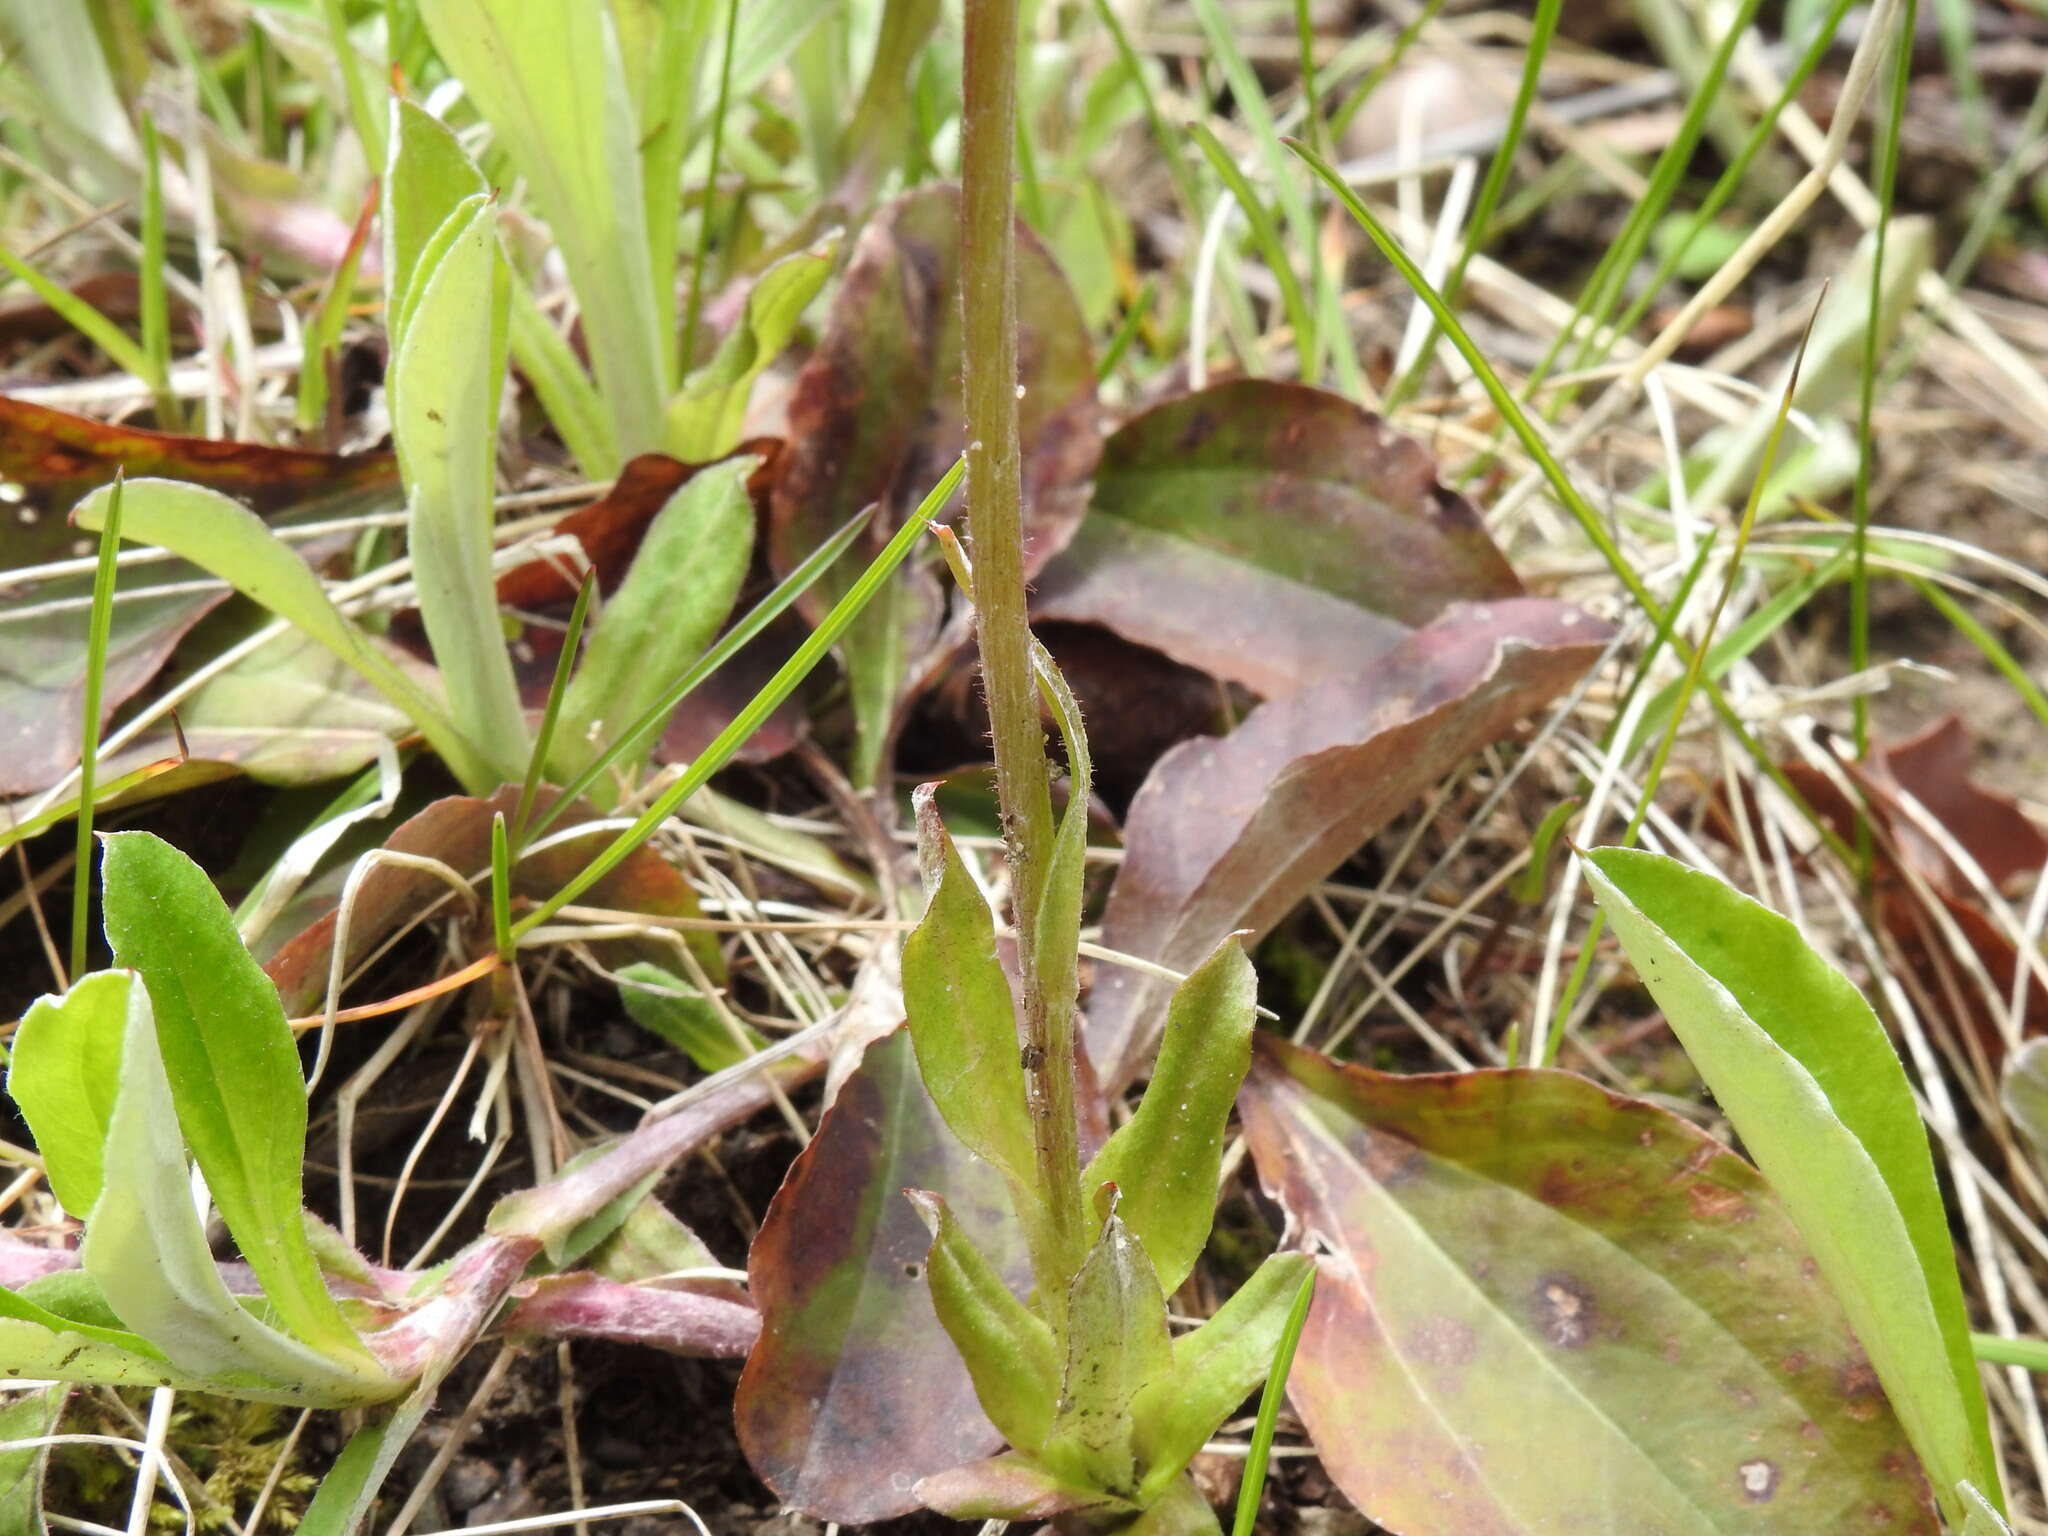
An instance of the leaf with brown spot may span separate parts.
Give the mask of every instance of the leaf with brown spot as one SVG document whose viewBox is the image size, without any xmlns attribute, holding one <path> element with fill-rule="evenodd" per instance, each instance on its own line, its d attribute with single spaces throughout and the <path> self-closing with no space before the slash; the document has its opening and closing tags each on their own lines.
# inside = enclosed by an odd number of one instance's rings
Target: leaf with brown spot
<svg viewBox="0 0 2048 1536">
<path fill-rule="evenodd" d="M 785 1504 L 815 1518 L 855 1525 L 890 1518 L 919 1508 L 918 1480 L 988 1456 L 1002 1441 L 979 1407 L 966 1367 L 936 1317 L 923 1273 L 931 1236 L 903 1189 L 937 1190 L 985 1256 L 1015 1287 L 1025 1284 L 1030 1268 L 1001 1177 L 991 1164 L 974 1159 L 948 1131 L 922 1086 L 908 1033 L 899 1031 L 869 1047 L 770 1205 L 749 1257 L 750 1292 L 762 1315 L 762 1333 L 739 1384 L 736 1412 L 740 1441 L 753 1468 Z"/>
<path fill-rule="evenodd" d="M 1106 946 L 1188 972 L 1231 931 L 1265 932 L 1360 845 L 1470 753 L 1500 737 L 1582 676 L 1606 640 L 1605 628 L 1569 604 L 1519 597 L 1496 604 L 1457 604 L 1370 663 L 1362 674 L 1318 683 L 1261 705 L 1230 736 L 1187 741 L 1162 757 L 1132 803 L 1125 827 L 1126 853 L 1104 917 Z M 1107 1090 L 1118 1092 L 1134 1078 L 1157 1036 L 1169 984 L 1129 967 L 1103 967 L 1090 1003 L 1087 1042 Z"/>
<path fill-rule="evenodd" d="M 83 495 L 112 481 L 117 471 L 189 481 L 238 497 L 263 514 L 302 520 L 343 516 L 396 489 L 396 465 L 389 454 L 329 455 L 173 435 L 108 424 L 0 396 L 0 480 L 22 485 L 26 498 L 0 522 L 0 573 L 92 554 L 95 538 L 70 526 L 62 515 Z M 76 762 L 81 738 L 90 574 L 22 584 L 0 574 L 0 795 L 30 793 L 54 783 Z M 172 561 L 122 569 L 118 580 L 103 688 L 101 725 L 158 672 L 190 628 L 229 595 L 189 563 Z"/>
<path fill-rule="evenodd" d="M 1565 1072 L 1529 1069 L 1404 1077 L 1367 1071 L 1262 1036 L 1240 1105 L 1262 1184 L 1287 1209 L 1296 1238 L 1325 1256 L 1288 1390 L 1332 1477 L 1370 1518 L 1394 1530 L 1481 1533 L 1801 1532 L 1937 1532 L 1929 1488 L 1883 1398 L 1850 1389 L 1869 1369 L 1841 1310 L 1775 1195 L 1752 1166 L 1677 1116 Z"/>
<path fill-rule="evenodd" d="M 785 575 L 834 531 L 872 503 L 883 509 L 854 549 L 810 591 L 802 610 L 814 620 L 835 601 L 966 446 L 961 390 L 960 227 L 958 187 L 936 183 L 906 194 L 881 211 L 865 228 L 833 304 L 820 345 L 799 375 L 788 411 L 790 450 L 772 498 L 770 553 L 776 573 Z M 1100 451 L 1092 357 L 1086 330 L 1070 289 L 1042 244 L 1020 223 L 1017 252 L 1018 357 L 1027 575 L 1034 573 L 1071 538 L 1087 507 L 1088 483 Z M 894 726 L 894 714 L 913 667 L 936 640 L 943 615 L 943 592 L 929 571 L 907 567 L 849 630 L 840 647 L 853 689 L 860 740 L 853 777 L 871 784 L 880 770 Z"/>
<path fill-rule="evenodd" d="M 434 802 L 398 828 L 382 846 L 392 851 L 440 860 L 465 877 L 483 875 L 474 884 L 480 903 L 482 933 L 488 939 L 488 877 L 493 816 L 513 816 L 520 793 L 515 785 L 486 800 L 456 795 Z M 451 897 L 449 886 L 431 872 L 385 863 L 372 870 L 359 885 L 349 924 L 346 968 L 353 969 L 428 905 Z M 701 910 L 682 872 L 645 846 L 586 893 L 585 904 L 665 917 L 699 918 Z M 332 907 L 282 944 L 264 967 L 291 1016 L 305 1016 L 323 1005 L 338 916 Z M 606 846 L 614 833 L 594 829 L 590 834 L 529 852 L 514 866 L 514 901 L 548 899 Z M 618 964 L 637 957 L 674 965 L 674 948 L 649 941 L 614 941 L 597 947 Z M 712 934 L 688 934 L 688 941 L 713 978 L 723 978 L 723 962 Z M 542 790 L 535 811 L 544 812 L 552 802 L 553 791 Z M 448 906 L 452 915 L 465 914 L 461 905 Z"/>
<path fill-rule="evenodd" d="M 1421 446 L 1342 397 L 1299 384 L 1244 378 L 1171 400 L 1129 421 L 1105 442 L 1090 515 L 1070 544 L 1044 571 L 1032 603 L 1037 617 L 1095 624 L 1268 697 L 1332 677 L 1348 677 L 1455 601 L 1520 596 L 1522 586 L 1488 536 L 1473 504 L 1436 482 L 1434 462 Z"/>
</svg>

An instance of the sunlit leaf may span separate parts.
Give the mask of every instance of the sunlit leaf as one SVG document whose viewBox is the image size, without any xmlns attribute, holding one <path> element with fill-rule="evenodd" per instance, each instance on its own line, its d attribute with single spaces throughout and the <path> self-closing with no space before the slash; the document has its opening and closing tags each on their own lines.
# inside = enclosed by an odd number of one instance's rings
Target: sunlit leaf
<svg viewBox="0 0 2048 1536">
<path fill-rule="evenodd" d="M 1953 1489 L 1963 1479 L 1993 1493 L 1999 1487 L 1956 1262 L 1927 1140 L 1904 1069 L 1880 1022 L 1855 987 L 1808 944 L 1793 924 L 1714 877 L 1654 853 L 1610 847 L 1587 855 L 1588 878 L 1626 950 L 1699 1072 L 1777 1192 L 1847 1312 L 1953 1524 L 1963 1520 Z"/>
<path fill-rule="evenodd" d="M 102 1150 L 119 1080 L 121 1042 L 126 1031 L 132 973 L 100 972 L 82 978 L 60 997 L 40 997 L 24 1016 L 13 1038 L 6 1085 L 32 1131 L 52 1191 L 70 1214 L 82 1220 L 90 1211 L 101 1189 Z"/>
<path fill-rule="evenodd" d="M 1394 1529 L 1607 1532 L 1935 1532 L 1926 1486 L 1866 1358 L 1780 1200 L 1749 1165 L 1679 1117 L 1559 1071 L 1520 1070 L 1400 1077 L 1344 1065 L 1261 1034 L 1240 1107 L 1262 1184 L 1286 1208 L 1294 1240 L 1324 1255 L 1289 1392 L 1333 1479 L 1371 1519 Z"/>
<path fill-rule="evenodd" d="M 102 862 L 107 930 L 117 963 L 139 971 L 155 1018 L 148 1060 L 123 1073 L 123 1098 L 133 1090 L 147 1107 L 159 1047 L 177 1123 L 206 1177 L 211 1195 L 282 1324 L 331 1360 L 376 1376 L 370 1357 L 328 1292 L 304 1230 L 301 1213 L 307 1107 L 299 1055 L 274 988 L 242 944 L 230 913 L 204 872 L 169 845 L 145 832 L 107 835 Z M 105 1188 L 88 1224 L 88 1244 L 102 1243 L 106 1202 L 135 1199 L 136 1191 L 116 1188 L 111 1135 Z M 145 1131 L 161 1157 L 163 1128 L 139 1117 L 130 1120 L 130 1156 L 138 1155 Z M 182 1186 L 182 1149 L 173 1167 L 152 1174 Z M 133 1051 L 137 1027 L 131 1018 L 125 1051 Z"/>
<path fill-rule="evenodd" d="M 270 1294 L 277 1314 L 313 1343 L 289 1336 L 245 1310 L 225 1288 L 193 1204 L 183 1136 L 148 991 L 131 987 L 120 1086 L 105 1147 L 103 1188 L 86 1228 L 81 1254 L 84 1268 L 121 1322 L 164 1352 L 176 1367 L 241 1395 L 338 1407 L 374 1401 L 402 1387 L 372 1362 L 351 1331 L 334 1344 L 328 1338 L 348 1326 L 322 1288 L 317 1293 L 332 1317 L 323 1320 L 304 1300 L 306 1285 L 321 1287 L 307 1251 L 302 1276 L 296 1264 L 273 1263 L 279 1253 L 306 1246 L 295 1200 L 273 1234 L 257 1234 L 248 1216 L 254 1202 L 234 1187 L 234 1158 L 212 1157 L 221 1173 L 215 1189 L 223 1210 L 238 1209 L 252 1267 L 277 1274 L 284 1283 Z M 288 1097 L 298 1105 L 300 1135 L 289 1151 L 294 1198 L 303 1143 L 304 1096 L 294 1068 Z M 190 1008 L 174 976 L 164 976 L 163 990 L 173 1017 L 164 1035 L 174 1038 L 186 1028 L 175 1015 Z M 247 1140 L 280 1117 L 237 1104 L 250 1123 L 240 1128 Z M 130 879 L 125 873 L 109 884 L 109 911 Z M 197 1109 L 195 1124 L 204 1119 L 204 1090 L 184 1095 Z M 109 839 L 109 859 L 122 841 L 147 838 L 130 832 Z M 184 926 L 175 917 L 163 925 L 174 944 Z M 216 1142 L 212 1127 L 202 1126 L 203 1140 Z M 146 968 L 157 974 L 153 951 Z"/>
<path fill-rule="evenodd" d="M 662 404 L 669 376 L 669 347 L 656 306 L 632 99 L 610 10 L 570 0 L 422 0 L 419 10 L 437 49 L 492 127 L 497 141 L 523 178 L 560 248 L 579 303 L 600 394 L 612 415 L 617 449 L 627 455 L 662 447 Z"/>
<path fill-rule="evenodd" d="M 65 1387 L 55 1386 L 16 1394 L 0 1406 L 0 1443 L 19 1448 L 0 1451 L 0 1531 L 10 1536 L 42 1536 L 48 1528 L 43 1516 L 43 1481 L 50 1447 L 32 1443 L 54 1432 L 69 1392 Z"/>
<path fill-rule="evenodd" d="M 388 160 L 382 186 L 382 230 L 388 340 L 394 357 L 401 346 L 424 251 L 457 207 L 469 198 L 488 193 L 488 185 L 448 126 L 419 106 L 394 95 L 390 108 Z"/>
<path fill-rule="evenodd" d="M 756 278 L 740 318 L 710 361 L 690 375 L 666 406 L 665 446 L 670 453 L 687 461 L 706 461 L 724 457 L 740 445 L 750 396 L 755 381 L 791 341 L 804 311 L 831 273 L 839 254 L 837 237 L 831 237 L 769 266 Z"/>
</svg>

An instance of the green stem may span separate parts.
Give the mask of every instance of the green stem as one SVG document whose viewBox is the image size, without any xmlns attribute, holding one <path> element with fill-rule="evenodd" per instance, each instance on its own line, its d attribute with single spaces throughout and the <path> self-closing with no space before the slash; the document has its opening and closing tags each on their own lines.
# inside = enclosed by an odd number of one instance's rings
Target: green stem
<svg viewBox="0 0 2048 1536">
<path fill-rule="evenodd" d="M 1017 401 L 1014 178 L 1018 0 L 968 0 L 965 13 L 962 131 L 962 278 L 969 529 L 976 569 L 977 634 L 993 738 L 997 788 L 1008 852 L 1024 998 L 1028 1099 L 1035 1135 L 1038 1182 L 1051 1252 L 1039 1257 L 1041 1297 L 1055 1318 L 1085 1249 L 1075 1112 L 1075 1022 L 1071 1006 L 1052 1008 L 1044 978 L 1058 966 L 1038 951 L 1036 918 L 1045 892 L 1054 827 L 1044 735 L 1032 669 L 1023 562 L 1021 453 Z M 1079 936 L 1060 934 L 1053 941 L 1074 944 Z"/>
</svg>

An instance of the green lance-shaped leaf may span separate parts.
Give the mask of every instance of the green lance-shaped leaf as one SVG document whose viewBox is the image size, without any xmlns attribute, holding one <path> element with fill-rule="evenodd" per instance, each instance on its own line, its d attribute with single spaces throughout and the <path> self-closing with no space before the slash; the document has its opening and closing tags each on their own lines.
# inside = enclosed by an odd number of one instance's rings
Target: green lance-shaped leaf
<svg viewBox="0 0 2048 1536">
<path fill-rule="evenodd" d="M 161 1056 L 177 1121 L 230 1231 L 284 1327 L 334 1361 L 381 1376 L 325 1286 L 301 1217 L 307 1107 L 298 1049 L 274 987 L 241 942 L 231 914 L 205 873 L 170 845 L 146 833 L 116 833 L 104 839 L 103 874 L 107 933 L 117 962 L 140 972 L 155 1019 L 148 1057 Z M 144 1135 L 171 1142 L 169 1184 L 183 1190 L 183 1152 L 161 1126 L 144 1125 L 138 1107 L 129 1112 L 131 1155 Z M 109 1133 L 105 1189 L 88 1225 L 88 1243 L 100 1239 L 108 1200 L 115 1199 L 114 1137 Z M 152 1093 L 148 1064 L 124 1062 L 123 1097 Z M 132 1012 L 124 1051 L 133 1052 L 137 1029 Z M 116 1103 L 116 1124 L 127 1106 Z"/>
<path fill-rule="evenodd" d="M 1069 1290 L 1068 1346 L 1061 1397 L 1041 1460 L 1065 1481 L 1128 1497 L 1137 1487 L 1137 1453 L 1134 1402 L 1145 1388 L 1168 1375 L 1174 1362 L 1164 1297 L 1146 1250 L 1113 1210 Z"/>
<path fill-rule="evenodd" d="M 447 686 L 450 708 L 459 728 L 507 782 L 520 782 L 529 754 L 527 730 L 497 608 L 492 568 L 497 420 L 505 369 L 509 275 L 489 200 L 481 195 L 458 204 L 423 256 L 392 370 L 394 400 L 393 435 L 408 496 L 410 542 L 421 617 Z"/>
<path fill-rule="evenodd" d="M 167 479 L 140 479 L 125 481 L 120 532 L 129 542 L 158 545 L 211 572 L 260 605 L 290 622 L 350 665 L 416 724 L 458 779 L 474 792 L 487 793 L 501 776 L 456 727 L 447 710 L 374 640 L 335 608 L 311 568 L 246 506 L 206 487 Z M 112 488 L 91 493 L 73 510 L 73 523 L 95 533 L 103 525 Z"/>
<path fill-rule="evenodd" d="M 617 740 L 664 695 L 670 685 L 717 637 L 738 595 L 752 552 L 755 519 L 746 481 L 761 461 L 745 456 L 709 467 L 690 478 L 666 503 L 649 528 L 620 587 L 604 605 L 567 691 L 552 747 L 558 781 L 568 781 Z M 627 748 L 629 763 L 652 749 L 652 734 Z"/>
<path fill-rule="evenodd" d="M 389 152 L 382 190 L 382 229 L 388 342 L 394 357 L 402 345 L 416 278 L 421 272 L 424 253 L 458 206 L 470 198 L 489 193 L 488 183 L 463 149 L 455 134 L 444 123 L 416 104 L 394 96 L 390 109 Z"/>
<path fill-rule="evenodd" d="M 53 1192 L 71 1215 L 83 1220 L 99 1196 L 102 1176 L 102 1150 L 113 1109 L 133 975 L 109 971 L 85 976 L 60 997 L 41 997 L 31 1007 L 15 1033 L 6 1084 L 31 1129 Z"/>
<path fill-rule="evenodd" d="M 938 1317 L 966 1363 L 982 1409 L 1013 1447 L 1034 1451 L 1048 1434 L 1060 1391 L 1060 1364 L 1053 1334 L 1044 1320 L 1016 1297 L 952 1215 L 943 1198 L 928 1191 L 905 1191 L 934 1235 L 927 1263 L 927 1280 Z"/>
<path fill-rule="evenodd" d="M 1140 1390 L 1133 1407 L 1141 1474 L 1138 1502 L 1149 1505 L 1160 1497 L 1208 1439 L 1269 1374 L 1292 1305 L 1314 1261 L 1304 1253 L 1273 1254 L 1207 1322 L 1174 1341 L 1172 1371 Z"/>
<path fill-rule="evenodd" d="M 131 870 L 114 865 L 120 845 L 156 842 L 145 833 L 108 838 L 110 928 L 120 908 L 124 927 L 139 899 L 160 916 L 144 967 L 146 981 L 157 980 L 165 1006 L 153 1011 L 156 992 L 131 987 L 119 1090 L 105 1145 L 104 1182 L 80 1248 L 83 1267 L 118 1320 L 161 1350 L 180 1371 L 204 1378 L 218 1391 L 308 1405 L 345 1406 L 374 1401 L 403 1387 L 374 1364 L 322 1287 L 304 1235 L 296 1194 L 304 1131 L 304 1096 L 293 1054 L 283 1091 L 264 1081 L 266 1053 L 238 1023 L 232 974 L 199 990 L 228 1017 L 214 1044 L 241 1044 L 234 1067 L 251 1074 L 251 1092 L 238 1095 L 231 1127 L 221 1127 L 213 1060 L 201 1060 L 202 1080 L 192 1076 L 193 980 L 209 969 L 221 973 L 225 956 L 184 918 L 182 892 L 159 883 L 143 897 Z M 201 1164 L 219 1205 L 265 1287 L 275 1315 L 301 1336 L 291 1337 L 244 1308 L 225 1288 L 193 1203 L 186 1162 L 186 1143 L 208 1147 Z M 290 1123 L 289 1103 L 297 1105 L 297 1138 L 267 1136 Z M 192 966 L 158 964 L 165 950 L 183 950 Z M 171 1042 L 182 1061 L 171 1069 L 159 1041 Z"/>
<path fill-rule="evenodd" d="M 739 1039 L 710 1001 L 696 994 L 694 987 L 657 965 L 642 960 L 619 969 L 621 999 L 634 1021 L 686 1054 L 704 1073 L 716 1072 L 737 1064 L 767 1043 L 755 1032 L 743 1027 Z"/>
<path fill-rule="evenodd" d="M 1964 1523 L 1957 1483 L 1967 1480 L 1995 1495 L 1998 1483 L 1959 1279 L 1927 1142 L 1902 1065 L 1876 1016 L 1854 986 L 1807 944 L 1793 924 L 1711 876 L 1654 853 L 1609 847 L 1587 854 L 1588 879 L 1633 962 L 1702 1076 L 1806 1239 L 1863 1344 L 1952 1524 Z"/>
<path fill-rule="evenodd" d="M 1001 1170 L 1018 1188 L 1031 1189 L 1034 1163 L 1013 997 L 997 954 L 993 915 L 939 820 L 932 786 L 921 786 L 915 793 L 921 867 L 928 896 L 927 913 L 905 941 L 902 966 L 906 1011 L 919 1071 L 934 1104 L 961 1142 Z"/>
<path fill-rule="evenodd" d="M 1119 1215 L 1144 1244 L 1162 1288 L 1170 1294 L 1185 1281 L 1206 1243 L 1211 1226 L 1228 1116 L 1249 1066 L 1257 980 L 1237 938 L 1228 938 L 1175 991 L 1153 1076 L 1137 1112 L 1104 1145 L 1084 1174 L 1084 1191 L 1112 1182 L 1120 1189 Z"/>
<path fill-rule="evenodd" d="M 458 76 L 531 193 L 559 245 L 579 304 L 599 389 L 612 415 L 617 448 L 628 455 L 659 448 L 672 345 L 660 321 L 639 168 L 639 134 L 611 10 L 575 0 L 424 0 L 419 9 L 439 54 Z"/>
<path fill-rule="evenodd" d="M 805 310 L 829 276 L 837 260 L 838 239 L 836 235 L 772 264 L 755 280 L 740 320 L 707 363 L 691 374 L 667 404 L 664 448 L 685 462 L 703 462 L 724 457 L 740 445 L 751 389 L 760 375 L 790 342 Z"/>
<path fill-rule="evenodd" d="M 1996 1509 L 1973 1484 L 1966 1480 L 1958 1485 L 1957 1496 L 1966 1512 L 1960 1536 L 2011 1536 L 2011 1528 Z"/>
</svg>

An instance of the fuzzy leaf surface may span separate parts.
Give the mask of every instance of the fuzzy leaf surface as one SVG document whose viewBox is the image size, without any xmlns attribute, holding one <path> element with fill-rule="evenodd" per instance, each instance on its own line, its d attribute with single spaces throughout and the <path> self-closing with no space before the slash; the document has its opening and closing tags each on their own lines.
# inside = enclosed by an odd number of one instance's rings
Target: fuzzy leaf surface
<svg viewBox="0 0 2048 1536">
<path fill-rule="evenodd" d="M 1136 1434 L 1133 1406 L 1143 1388 L 1168 1376 L 1173 1362 L 1164 1295 L 1143 1246 L 1113 1212 L 1070 1286 L 1068 1302 L 1068 1347 L 1060 1401 L 1045 1448 L 1043 1460 L 1067 1481 L 1122 1496 L 1130 1496 L 1137 1487 Z"/>
<path fill-rule="evenodd" d="M 1750 1165 L 1676 1116 L 1560 1071 L 1518 1070 L 1404 1077 L 1374 1073 L 1260 1036 L 1241 1107 L 1262 1184 L 1287 1210 L 1300 1240 L 1326 1249 L 1289 1389 L 1338 1486 L 1372 1519 L 1393 1529 L 1518 1533 L 1935 1532 L 1927 1488 L 1876 1377 L 1784 1206 Z"/>
<path fill-rule="evenodd" d="M 754 515 L 747 482 L 760 461 L 742 456 L 708 467 L 687 481 L 655 516 L 620 587 L 607 599 L 567 690 L 556 732 L 553 770 L 560 781 L 569 781 L 660 699 L 671 683 L 712 643 L 729 615 L 747 571 L 754 541 Z M 643 758 L 653 745 L 652 733 L 627 762 Z"/>
<path fill-rule="evenodd" d="M 1104 1183 L 1115 1183 L 1121 1192 L 1118 1215 L 1143 1244 L 1165 1294 L 1176 1291 L 1194 1267 L 1210 1234 L 1229 1115 L 1250 1062 L 1257 985 L 1252 966 L 1235 937 L 1228 939 L 1174 991 L 1157 1060 L 1143 1099 L 1133 1117 L 1114 1133 L 1083 1174 L 1083 1192 L 1090 1195 Z"/>
<path fill-rule="evenodd" d="M 315 1287 L 319 1285 L 295 1201 L 285 1219 L 290 1236 L 253 1233 L 247 1208 L 279 1205 L 275 1198 L 249 1202 L 234 1187 L 236 1158 L 215 1156 L 214 1195 L 224 1214 L 242 1206 L 243 1222 L 229 1218 L 260 1278 L 270 1269 L 284 1282 L 269 1294 L 272 1312 L 301 1335 L 289 1337 L 240 1305 L 223 1283 L 191 1197 L 179 1106 L 207 1110 L 205 1087 L 174 1095 L 158 1039 L 178 1037 L 184 1028 L 175 1017 L 163 1027 L 152 1015 L 153 992 L 132 987 L 122 1058 L 122 1079 L 106 1141 L 103 1190 L 88 1221 L 81 1254 L 84 1269 L 122 1324 L 164 1352 L 178 1369 L 239 1395 L 307 1405 L 347 1406 L 373 1401 L 403 1388 L 373 1363 L 322 1287 L 318 1293 L 332 1317 L 318 1318 L 304 1300 L 299 1264 L 275 1261 L 296 1242 Z M 289 1117 L 288 1109 L 242 1105 L 251 1136 Z M 290 1174 L 294 1198 L 303 1139 L 304 1092 L 294 1073 L 289 1096 L 298 1106 L 301 1130 Z M 185 1005 L 172 982 L 161 986 L 172 1014 Z M 202 1141 L 219 1141 L 210 1127 L 202 1127 Z M 114 907 L 117 882 L 109 880 L 109 907 Z M 258 1194 L 275 1196 L 279 1179 Z M 335 1329 L 347 1331 L 345 1340 L 330 1342 Z M 89 1362 L 70 1362 L 63 1371 L 76 1371 Z"/>
<path fill-rule="evenodd" d="M 401 342 L 392 364 L 393 434 L 408 492 L 409 533 L 420 611 L 447 689 L 450 711 L 459 730 L 508 783 L 521 780 L 526 766 L 528 735 L 496 606 L 492 570 L 497 427 L 505 369 L 510 278 L 489 199 L 481 194 L 457 206 L 420 259 Z"/>
<path fill-rule="evenodd" d="M 1047 1324 L 1018 1298 L 952 1216 L 944 1200 L 928 1191 L 906 1191 L 933 1233 L 927 1271 L 935 1312 L 966 1363 L 982 1408 L 1012 1446 L 1031 1452 L 1045 1440 L 1060 1391 L 1060 1365 L 1053 1336 Z"/>
<path fill-rule="evenodd" d="M 921 788 L 917 801 L 920 854 L 929 899 L 924 916 L 904 942 L 902 972 L 910 1039 L 930 1098 L 959 1141 L 1026 1189 L 1031 1187 L 1035 1165 L 1015 1009 L 1009 982 L 997 956 L 994 916 L 940 821 L 933 796 Z"/>
</svg>

